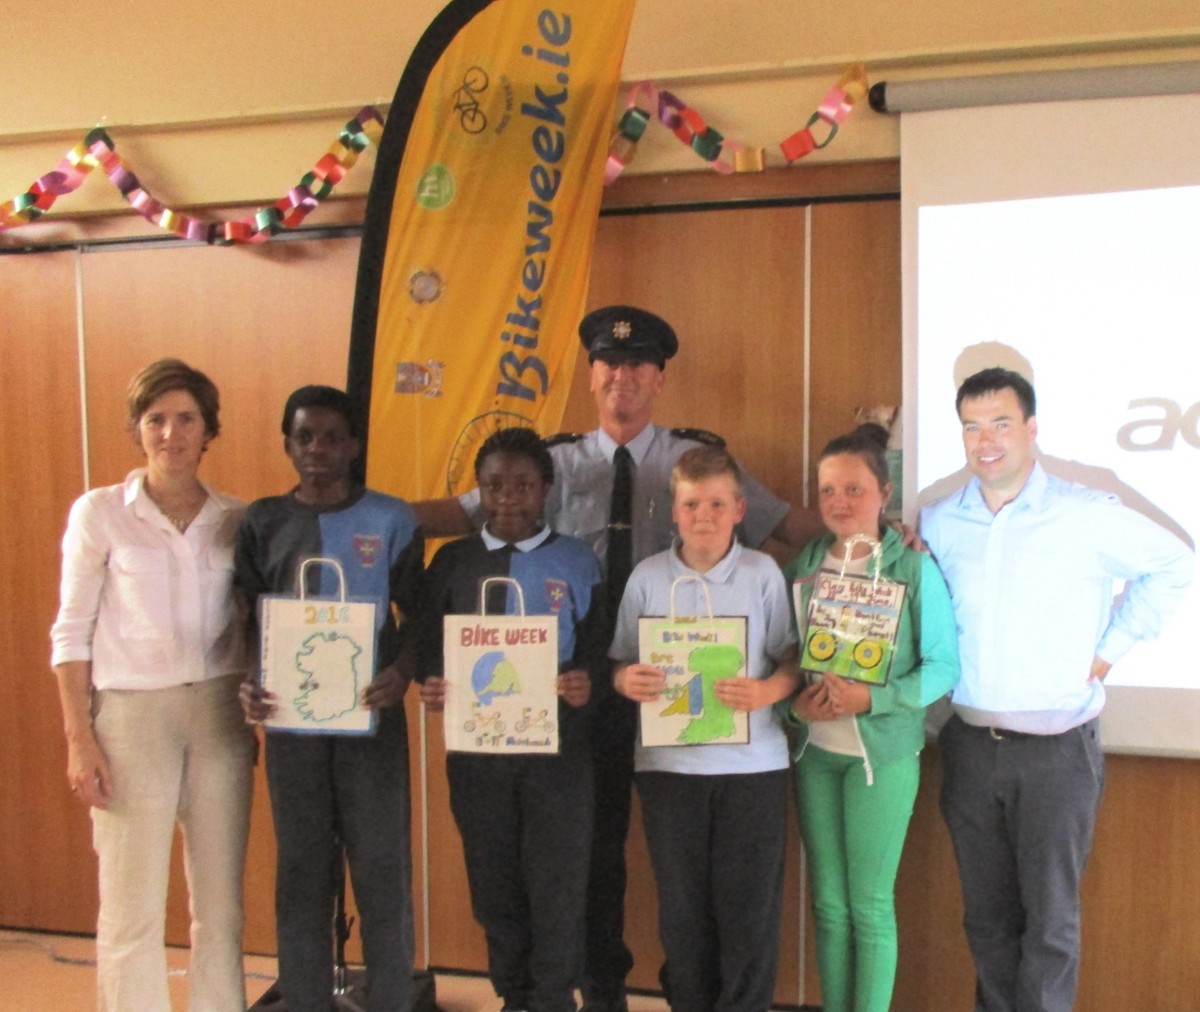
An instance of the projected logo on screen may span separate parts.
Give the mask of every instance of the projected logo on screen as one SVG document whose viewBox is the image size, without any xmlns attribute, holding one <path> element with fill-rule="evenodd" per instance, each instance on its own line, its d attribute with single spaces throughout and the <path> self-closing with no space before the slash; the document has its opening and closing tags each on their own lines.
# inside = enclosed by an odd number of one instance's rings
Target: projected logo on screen
<svg viewBox="0 0 1200 1012">
<path fill-rule="evenodd" d="M 1166 398 L 1151 397 L 1132 400 L 1129 404 L 1130 409 L 1155 409 L 1151 415 L 1125 424 L 1117 431 L 1117 444 L 1123 450 L 1135 452 L 1173 449 L 1179 436 L 1192 447 L 1200 448 L 1200 401 L 1185 410 L 1174 401 Z"/>
</svg>

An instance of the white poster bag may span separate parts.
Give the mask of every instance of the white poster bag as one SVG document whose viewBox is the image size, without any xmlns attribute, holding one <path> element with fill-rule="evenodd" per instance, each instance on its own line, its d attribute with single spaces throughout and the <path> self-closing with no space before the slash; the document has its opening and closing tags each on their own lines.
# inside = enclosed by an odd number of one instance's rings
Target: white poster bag
<svg viewBox="0 0 1200 1012">
<path fill-rule="evenodd" d="M 699 577 L 685 574 L 674 581 L 669 592 L 669 617 L 643 617 L 639 619 L 639 660 L 661 669 L 667 678 L 660 699 L 640 704 L 641 745 L 647 746 L 746 744 L 750 741 L 748 713 L 730 708 L 715 697 L 714 687 L 718 679 L 745 676 L 747 669 L 747 629 L 745 616 L 714 616 L 707 583 Z M 677 616 L 674 593 L 681 582 L 698 581 L 703 591 L 707 613 L 697 616 Z"/>
<path fill-rule="evenodd" d="M 524 594 L 517 581 L 506 577 L 489 577 L 481 582 L 478 615 L 445 615 L 443 671 L 445 680 L 444 729 L 446 750 L 488 754 L 557 753 L 559 747 L 557 678 L 558 674 L 558 617 L 551 615 L 526 616 Z M 486 590 L 493 583 L 505 583 L 516 593 L 519 615 L 487 615 Z"/>
<path fill-rule="evenodd" d="M 276 712 L 263 722 L 267 730 L 300 733 L 371 734 L 374 729 L 374 711 L 361 706 L 360 695 L 375 676 L 376 602 L 348 600 L 344 572 L 338 560 L 327 557 L 304 558 L 297 571 L 297 596 L 264 595 L 259 598 L 262 686 L 276 695 Z M 338 598 L 311 597 L 305 593 L 307 569 L 320 564 L 336 571 L 339 589 Z"/>
</svg>

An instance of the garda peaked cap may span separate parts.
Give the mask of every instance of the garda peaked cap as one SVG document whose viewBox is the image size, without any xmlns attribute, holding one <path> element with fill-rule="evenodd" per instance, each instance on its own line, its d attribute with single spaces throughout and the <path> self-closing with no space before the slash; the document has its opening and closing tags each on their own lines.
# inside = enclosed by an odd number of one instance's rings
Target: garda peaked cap
<svg viewBox="0 0 1200 1012">
<path fill-rule="evenodd" d="M 597 309 L 585 316 L 579 327 L 580 338 L 589 355 L 589 363 L 599 359 L 607 362 L 634 361 L 654 362 L 661 369 L 667 360 L 675 355 L 678 349 L 678 339 L 670 325 L 660 317 L 648 311 L 626 305 L 613 305 Z"/>
</svg>

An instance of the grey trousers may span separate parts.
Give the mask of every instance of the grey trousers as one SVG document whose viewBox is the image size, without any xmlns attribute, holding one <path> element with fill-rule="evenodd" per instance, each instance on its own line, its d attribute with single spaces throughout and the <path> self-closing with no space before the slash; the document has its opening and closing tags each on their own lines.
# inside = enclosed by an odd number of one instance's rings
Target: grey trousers
<svg viewBox="0 0 1200 1012">
<path fill-rule="evenodd" d="M 659 902 L 660 934 L 667 961 L 666 972 L 672 1012 L 765 1012 L 772 1004 L 779 950 L 781 902 L 787 828 L 789 770 L 756 773 L 705 775 L 645 772 L 635 774 Z"/>
<path fill-rule="evenodd" d="M 363 951 L 368 977 L 367 1012 L 409 1012 L 412 1001 L 414 935 L 412 915 L 408 745 L 403 705 L 380 711 L 376 733 L 369 737 L 271 732 L 267 736 L 267 774 L 277 841 L 276 906 L 280 983 L 288 1012 L 329 1012 L 333 990 L 332 921 L 336 878 L 334 838 L 342 839 L 361 922 Z"/>
<path fill-rule="evenodd" d="M 944 728 L 939 739 L 946 767 L 940 804 L 955 849 L 964 900 L 964 926 L 977 974 L 975 1012 L 1069 1012 L 1073 1007 L 1078 975 L 1080 932 L 1080 885 L 1090 851 L 1096 814 L 1104 787 L 1104 764 L 1096 719 L 1054 736 L 1016 735 L 968 725 L 954 716 Z"/>
<path fill-rule="evenodd" d="M 587 878 L 593 806 L 591 757 L 587 739 L 571 741 L 563 721 L 564 738 L 559 755 L 478 755 L 452 752 L 446 756 L 451 808 L 462 838 L 473 912 L 486 935 L 489 979 L 507 1008 L 543 1012 L 576 1012 L 574 989 L 583 967 Z"/>
</svg>

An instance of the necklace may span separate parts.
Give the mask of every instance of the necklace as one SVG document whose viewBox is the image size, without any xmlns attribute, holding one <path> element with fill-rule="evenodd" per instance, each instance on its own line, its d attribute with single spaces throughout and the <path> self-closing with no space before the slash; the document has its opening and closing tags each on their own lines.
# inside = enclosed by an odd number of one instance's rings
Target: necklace
<svg viewBox="0 0 1200 1012">
<path fill-rule="evenodd" d="M 207 499 L 207 493 L 201 488 L 198 500 L 193 493 L 191 500 L 185 503 L 182 509 L 173 509 L 168 507 L 160 496 L 151 489 L 148 483 L 143 482 L 143 487 L 147 495 L 159 510 L 162 515 L 174 526 L 179 533 L 183 534 L 201 511 Z"/>
</svg>

